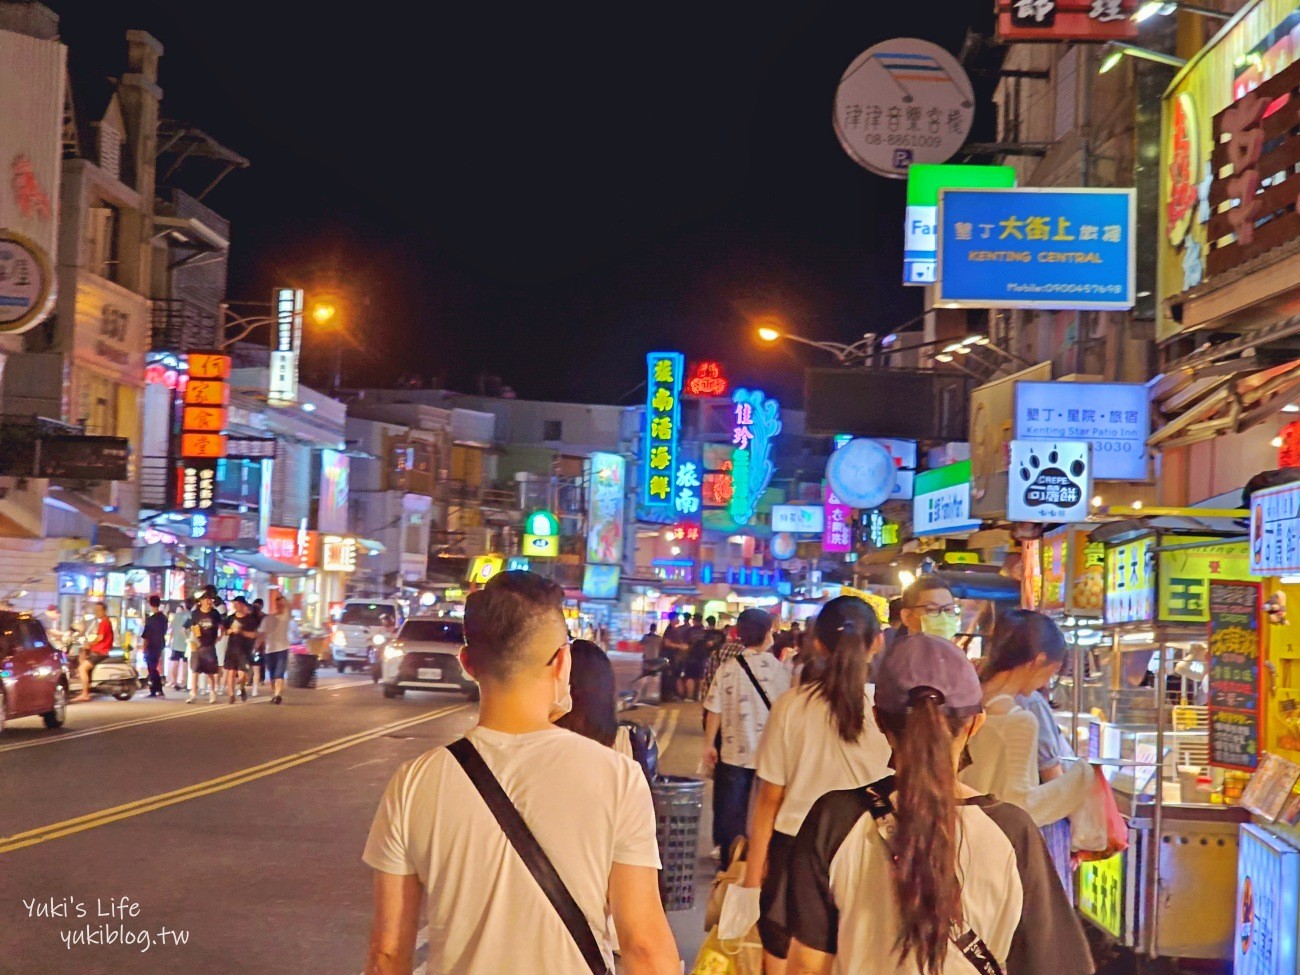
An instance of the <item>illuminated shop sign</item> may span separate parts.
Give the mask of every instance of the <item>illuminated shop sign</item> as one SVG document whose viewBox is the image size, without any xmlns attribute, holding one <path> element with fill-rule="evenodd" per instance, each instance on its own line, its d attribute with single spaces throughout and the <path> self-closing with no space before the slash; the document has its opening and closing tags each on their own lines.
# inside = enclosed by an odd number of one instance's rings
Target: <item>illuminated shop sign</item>
<svg viewBox="0 0 1300 975">
<path fill-rule="evenodd" d="M 644 506 L 652 508 L 671 507 L 676 473 L 680 418 L 680 401 L 685 357 L 675 352 L 658 352 L 647 355 L 647 394 L 645 428 L 643 432 L 644 492 Z"/>
<path fill-rule="evenodd" d="M 782 428 L 779 404 L 761 391 L 741 388 L 733 393 L 732 473 L 733 492 L 729 508 L 732 519 L 738 526 L 749 525 L 760 499 L 770 484 L 775 468 L 773 457 L 774 443 Z"/>
</svg>

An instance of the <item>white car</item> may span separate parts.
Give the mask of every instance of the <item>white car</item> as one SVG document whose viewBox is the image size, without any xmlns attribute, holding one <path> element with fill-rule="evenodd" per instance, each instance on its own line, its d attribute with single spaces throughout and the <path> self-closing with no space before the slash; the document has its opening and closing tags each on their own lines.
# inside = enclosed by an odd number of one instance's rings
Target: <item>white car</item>
<svg viewBox="0 0 1300 975">
<path fill-rule="evenodd" d="M 394 637 L 403 620 L 400 603 L 390 600 L 350 599 L 344 602 L 339 618 L 332 626 L 330 637 L 330 651 L 335 666 L 341 674 L 349 667 L 358 670 L 369 670 L 377 680 L 379 673 L 377 663 L 381 658 L 383 647 Z"/>
<path fill-rule="evenodd" d="M 478 685 L 460 666 L 459 655 L 464 643 L 463 623 L 456 619 L 426 617 L 406 620 L 396 638 L 383 648 L 382 680 L 384 697 L 391 698 L 402 697 L 406 690 L 449 691 L 464 693 L 470 701 L 479 699 Z"/>
</svg>

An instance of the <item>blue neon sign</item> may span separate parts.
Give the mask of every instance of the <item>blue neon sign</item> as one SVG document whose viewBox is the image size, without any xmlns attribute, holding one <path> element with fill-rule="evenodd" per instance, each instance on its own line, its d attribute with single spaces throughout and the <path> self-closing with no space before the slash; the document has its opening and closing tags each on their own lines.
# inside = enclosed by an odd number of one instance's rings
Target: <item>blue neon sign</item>
<svg viewBox="0 0 1300 975">
<path fill-rule="evenodd" d="M 733 521 L 740 526 L 750 524 L 759 501 L 770 485 L 775 469 L 772 453 L 775 439 L 782 430 L 779 404 L 761 391 L 740 388 L 733 393 L 732 479 L 733 492 L 729 510 Z"/>
<path fill-rule="evenodd" d="M 647 355 L 647 397 L 643 443 L 643 501 L 647 508 L 668 508 L 673 505 L 680 423 L 680 398 L 684 367 L 684 355 L 676 352 L 658 352 Z"/>
<path fill-rule="evenodd" d="M 1134 234 L 1135 191 L 1131 189 L 952 189 L 941 190 L 939 212 L 940 234 L 936 305 L 941 307 L 1004 308 L 1032 308 L 1062 310 L 1121 310 L 1133 307 L 1135 284 Z"/>
</svg>

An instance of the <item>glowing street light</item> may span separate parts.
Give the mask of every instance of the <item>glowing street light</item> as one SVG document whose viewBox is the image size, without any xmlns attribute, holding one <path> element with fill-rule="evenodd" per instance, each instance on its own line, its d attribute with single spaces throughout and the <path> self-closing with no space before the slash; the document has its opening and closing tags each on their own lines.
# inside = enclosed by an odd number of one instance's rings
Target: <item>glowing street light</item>
<svg viewBox="0 0 1300 975">
<path fill-rule="evenodd" d="M 757 334 L 760 340 L 770 343 L 779 340 L 782 336 L 781 332 L 774 328 L 767 326 L 758 327 Z"/>
<path fill-rule="evenodd" d="M 337 313 L 337 307 L 331 300 L 325 299 L 319 299 L 313 302 L 311 313 L 312 319 L 319 325 L 324 325 L 333 319 Z"/>
</svg>

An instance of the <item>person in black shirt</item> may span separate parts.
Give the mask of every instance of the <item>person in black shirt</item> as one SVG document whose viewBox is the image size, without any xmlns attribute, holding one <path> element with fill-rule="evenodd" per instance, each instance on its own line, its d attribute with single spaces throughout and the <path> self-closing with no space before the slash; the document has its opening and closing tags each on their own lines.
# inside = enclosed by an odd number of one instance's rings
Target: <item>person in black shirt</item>
<svg viewBox="0 0 1300 975">
<path fill-rule="evenodd" d="M 161 611 L 161 598 L 153 594 L 149 599 L 151 610 L 144 623 L 141 634 L 150 687 L 149 698 L 164 696 L 161 663 L 167 640 L 168 622 L 166 614 Z"/>
<path fill-rule="evenodd" d="M 223 668 L 226 674 L 226 687 L 229 703 L 235 703 L 235 690 L 238 682 L 240 700 L 247 700 L 247 671 L 251 668 L 253 651 L 257 635 L 258 621 L 246 600 L 241 596 L 232 600 L 233 614 L 227 619 L 228 640 Z"/>
<path fill-rule="evenodd" d="M 211 591 L 205 590 L 199 597 L 198 609 L 190 616 L 189 628 L 197 643 L 191 662 L 191 693 L 186 703 L 195 702 L 199 675 L 207 675 L 209 682 L 209 703 L 216 703 L 216 691 L 219 669 L 216 645 L 225 628 L 225 619 L 214 607 L 214 600 Z"/>
</svg>

